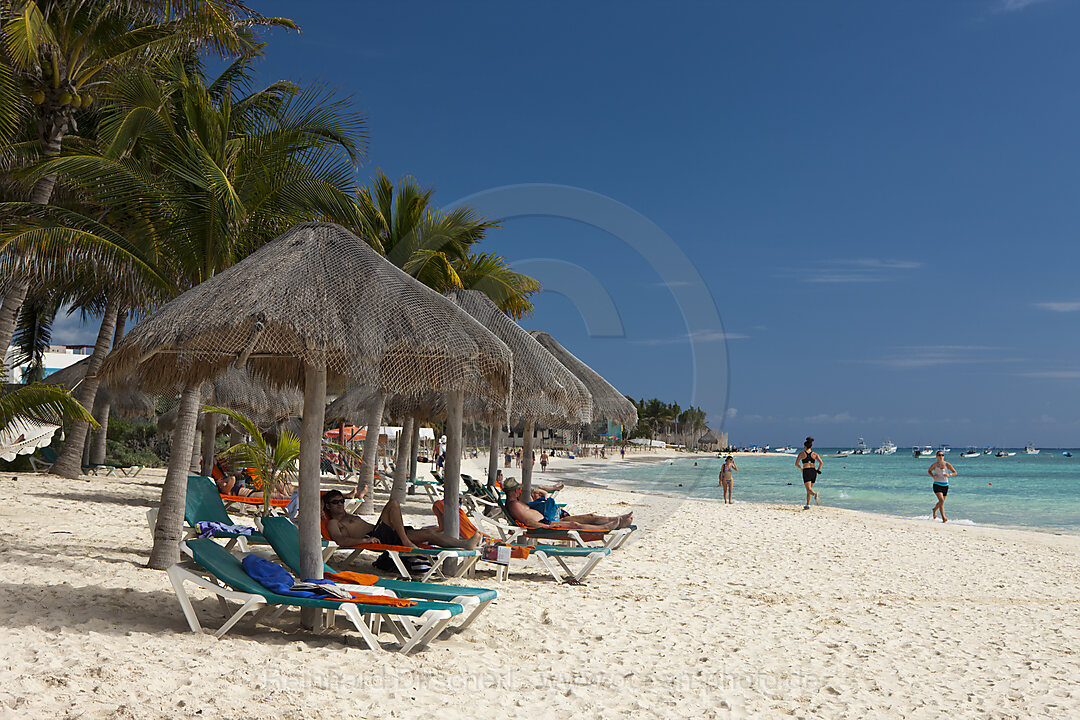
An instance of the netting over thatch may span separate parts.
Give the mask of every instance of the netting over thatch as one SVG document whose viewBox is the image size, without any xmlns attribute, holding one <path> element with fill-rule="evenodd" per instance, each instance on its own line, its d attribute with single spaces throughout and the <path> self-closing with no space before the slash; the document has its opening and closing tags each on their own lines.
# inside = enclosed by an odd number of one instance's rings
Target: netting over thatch
<svg viewBox="0 0 1080 720">
<path fill-rule="evenodd" d="M 513 354 L 514 371 L 511 398 L 510 423 L 531 420 L 546 426 L 579 426 L 591 422 L 592 398 L 582 382 L 526 331 L 504 313 L 483 293 L 473 290 L 453 290 L 445 294 L 491 331 L 508 346 Z M 492 420 L 498 420 L 498 416 L 488 416 Z"/>
<path fill-rule="evenodd" d="M 637 425 L 637 410 L 633 403 L 629 400 L 594 370 L 571 353 L 545 332 L 532 331 L 530 334 L 563 365 L 573 373 L 585 386 L 592 396 L 594 419 L 605 419 L 631 427 Z"/>
<path fill-rule="evenodd" d="M 111 411 L 128 418 L 152 418 L 155 414 L 154 398 L 131 386 L 107 387 L 100 383 L 95 402 L 108 402 L 111 406 Z M 45 377 L 43 383 L 61 385 L 66 391 L 71 392 L 85 377 L 90 358 L 88 357 Z"/>
<path fill-rule="evenodd" d="M 389 396 L 384 402 L 383 419 L 398 422 L 409 416 L 416 417 L 425 422 L 444 419 L 446 414 L 445 394 L 430 391 L 410 396 Z M 352 386 L 327 406 L 325 417 L 328 423 L 343 421 L 362 426 L 367 423 L 369 411 L 372 403 L 376 398 L 377 392 L 362 386 Z M 465 418 L 472 419 L 468 414 L 469 398 L 465 398 Z M 505 405 L 498 405 L 502 412 L 502 422 L 505 422 Z"/>
<path fill-rule="evenodd" d="M 300 415 L 302 411 L 302 398 L 300 393 L 295 387 L 276 386 L 272 387 L 244 369 L 238 369 L 230 365 L 225 371 L 215 377 L 205 386 L 204 399 L 206 403 L 238 411 L 254 421 L 259 427 L 267 427 L 287 420 L 291 417 Z"/>
<path fill-rule="evenodd" d="M 511 354 L 504 344 L 453 303 L 394 267 L 356 236 L 328 222 L 297 225 L 240 262 L 173 300 L 135 327 L 106 360 L 104 374 L 137 377 L 142 389 L 173 390 L 181 383 L 210 380 L 245 352 L 250 352 L 246 367 L 275 385 L 302 387 L 305 365 L 326 365 L 328 386 L 333 389 L 357 383 L 392 394 L 414 396 L 429 390 L 455 389 L 505 404 L 511 385 Z"/>
</svg>

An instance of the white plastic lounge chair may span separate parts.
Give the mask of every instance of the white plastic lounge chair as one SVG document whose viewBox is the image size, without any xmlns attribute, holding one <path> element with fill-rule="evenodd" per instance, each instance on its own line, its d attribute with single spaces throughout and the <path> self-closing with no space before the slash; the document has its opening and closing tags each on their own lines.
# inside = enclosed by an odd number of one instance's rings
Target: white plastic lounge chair
<svg viewBox="0 0 1080 720">
<path fill-rule="evenodd" d="M 185 544 L 197 564 L 207 571 L 208 575 L 202 575 L 175 564 L 167 572 L 190 628 L 194 632 L 204 632 L 184 585 L 193 584 L 218 596 L 228 612 L 227 600 L 241 605 L 214 634 L 219 639 L 248 613 L 255 612 L 255 622 L 265 617 L 276 617 L 290 607 L 306 607 L 342 612 L 372 650 L 382 649 L 374 635 L 381 627 L 381 619 L 389 620 L 386 625 L 402 643 L 400 652 L 407 653 L 421 649 L 440 634 L 453 617 L 464 612 L 460 605 L 422 601 L 408 607 L 390 607 L 372 604 L 341 602 L 281 595 L 272 592 L 260 585 L 243 570 L 239 559 L 209 539 L 192 539 Z M 374 630 L 365 622 L 364 615 L 372 620 Z"/>
</svg>

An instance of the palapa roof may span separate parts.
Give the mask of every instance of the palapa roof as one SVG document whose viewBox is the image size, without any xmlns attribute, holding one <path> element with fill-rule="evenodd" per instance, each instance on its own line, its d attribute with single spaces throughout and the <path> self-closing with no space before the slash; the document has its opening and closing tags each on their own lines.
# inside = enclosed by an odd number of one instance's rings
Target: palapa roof
<svg viewBox="0 0 1080 720">
<path fill-rule="evenodd" d="M 592 398 L 583 383 L 532 336 L 504 313 L 482 292 L 474 290 L 451 290 L 445 294 L 491 331 L 510 348 L 513 355 L 514 370 L 511 396 L 510 423 L 531 420 L 546 426 L 576 426 L 586 424 L 592 420 Z M 499 416 L 488 415 L 493 420 Z"/>
<path fill-rule="evenodd" d="M 605 419 L 621 423 L 626 426 L 633 426 L 637 424 L 637 410 L 633 403 L 594 370 L 567 350 L 546 332 L 532 331 L 531 335 L 563 365 L 573 373 L 581 381 L 592 396 L 593 406 L 592 419 Z"/>
<path fill-rule="evenodd" d="M 132 330 L 106 360 L 105 374 L 137 377 L 143 389 L 176 390 L 182 383 L 207 381 L 248 351 L 247 369 L 277 386 L 302 387 L 305 364 L 326 363 L 328 387 L 334 389 L 357 383 L 391 394 L 414 396 L 430 390 L 463 390 L 466 394 L 506 403 L 512 376 L 510 351 L 506 346 L 456 305 L 387 262 L 363 241 L 340 226 L 327 223 L 305 223 L 296 226 L 242 260 L 158 309 Z"/>
<path fill-rule="evenodd" d="M 718 442 L 718 439 L 714 433 L 709 428 L 705 434 L 700 437 L 697 442 L 700 444 L 714 444 Z"/>
<path fill-rule="evenodd" d="M 153 397 L 130 385 L 115 387 L 107 387 L 104 383 L 99 383 L 96 400 L 108 401 L 114 411 L 123 417 L 132 418 L 152 418 L 155 414 L 155 406 Z M 91 357 L 87 357 L 67 367 L 52 373 L 43 380 L 44 383 L 59 385 L 70 393 L 85 377 Z"/>
</svg>

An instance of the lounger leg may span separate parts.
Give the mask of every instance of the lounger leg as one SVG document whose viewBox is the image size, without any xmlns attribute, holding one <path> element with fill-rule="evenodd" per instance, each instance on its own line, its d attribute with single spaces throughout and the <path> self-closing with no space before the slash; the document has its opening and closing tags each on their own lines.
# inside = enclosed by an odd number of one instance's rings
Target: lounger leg
<svg viewBox="0 0 1080 720">
<path fill-rule="evenodd" d="M 492 602 L 489 600 L 480 603 L 476 606 L 466 619 L 461 625 L 457 626 L 456 630 L 460 632 L 467 628 L 485 608 Z"/>
<path fill-rule="evenodd" d="M 215 637 L 219 639 L 241 619 L 246 614 L 251 611 L 257 606 L 264 602 L 261 598 L 254 596 L 246 601 L 237 612 L 230 618 L 226 622 L 218 631 L 214 633 Z"/>
<path fill-rule="evenodd" d="M 575 579 L 580 582 L 584 580 L 589 575 L 593 569 L 607 554 L 601 553 L 594 553 L 589 556 L 588 560 L 580 572 L 575 575 Z"/>
<path fill-rule="evenodd" d="M 533 553 L 542 563 L 557 582 L 562 582 L 562 577 L 551 561 L 546 553 L 538 551 Z"/>
<path fill-rule="evenodd" d="M 190 629 L 194 632 L 202 633 L 202 628 L 184 586 L 185 571 L 175 566 L 168 568 L 167 573 Z"/>
<path fill-rule="evenodd" d="M 425 646 L 431 638 L 439 634 L 449 621 L 449 618 L 441 618 L 436 614 L 430 611 L 424 615 L 425 622 L 406 644 L 401 647 L 401 653 L 406 654 L 421 649 Z"/>
<path fill-rule="evenodd" d="M 400 557 L 400 553 L 396 551 L 388 551 L 401 577 L 406 580 L 410 580 L 412 578 Z M 425 579 L 431 575 L 430 571 L 425 577 Z"/>
<path fill-rule="evenodd" d="M 362 637 L 369 648 L 374 651 L 382 651 L 381 646 L 364 621 L 358 609 L 354 606 L 343 604 L 341 608 L 345 615 L 350 620 L 354 627 Z"/>
</svg>

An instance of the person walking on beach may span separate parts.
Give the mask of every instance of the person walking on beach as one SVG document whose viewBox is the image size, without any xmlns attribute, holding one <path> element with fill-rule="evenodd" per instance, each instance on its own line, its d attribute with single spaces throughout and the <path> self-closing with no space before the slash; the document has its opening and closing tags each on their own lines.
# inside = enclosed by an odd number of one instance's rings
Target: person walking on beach
<svg viewBox="0 0 1080 720">
<path fill-rule="evenodd" d="M 546 451 L 541 453 L 540 462 L 542 472 L 546 472 L 546 468 L 548 464 L 549 460 Z"/>
<path fill-rule="evenodd" d="M 733 471 L 739 471 L 735 463 L 732 456 L 728 454 L 722 467 L 719 477 L 719 485 L 723 488 L 724 500 L 725 504 L 733 504 L 732 495 Z"/>
<path fill-rule="evenodd" d="M 804 443 L 804 449 L 796 458 L 795 466 L 801 469 L 806 495 L 806 500 L 803 510 L 809 510 L 811 497 L 818 504 L 819 493 L 814 491 L 813 487 L 817 477 L 821 473 L 822 461 L 820 455 L 811 449 L 815 438 L 807 437 Z"/>
<path fill-rule="evenodd" d="M 933 478 L 932 489 L 937 499 L 937 503 L 931 511 L 934 518 L 940 513 L 942 523 L 947 522 L 944 512 L 944 504 L 949 488 L 949 482 L 948 478 L 957 474 L 955 468 L 943 458 L 945 454 L 940 450 L 936 454 L 936 460 L 928 470 L 928 474 Z"/>
</svg>

